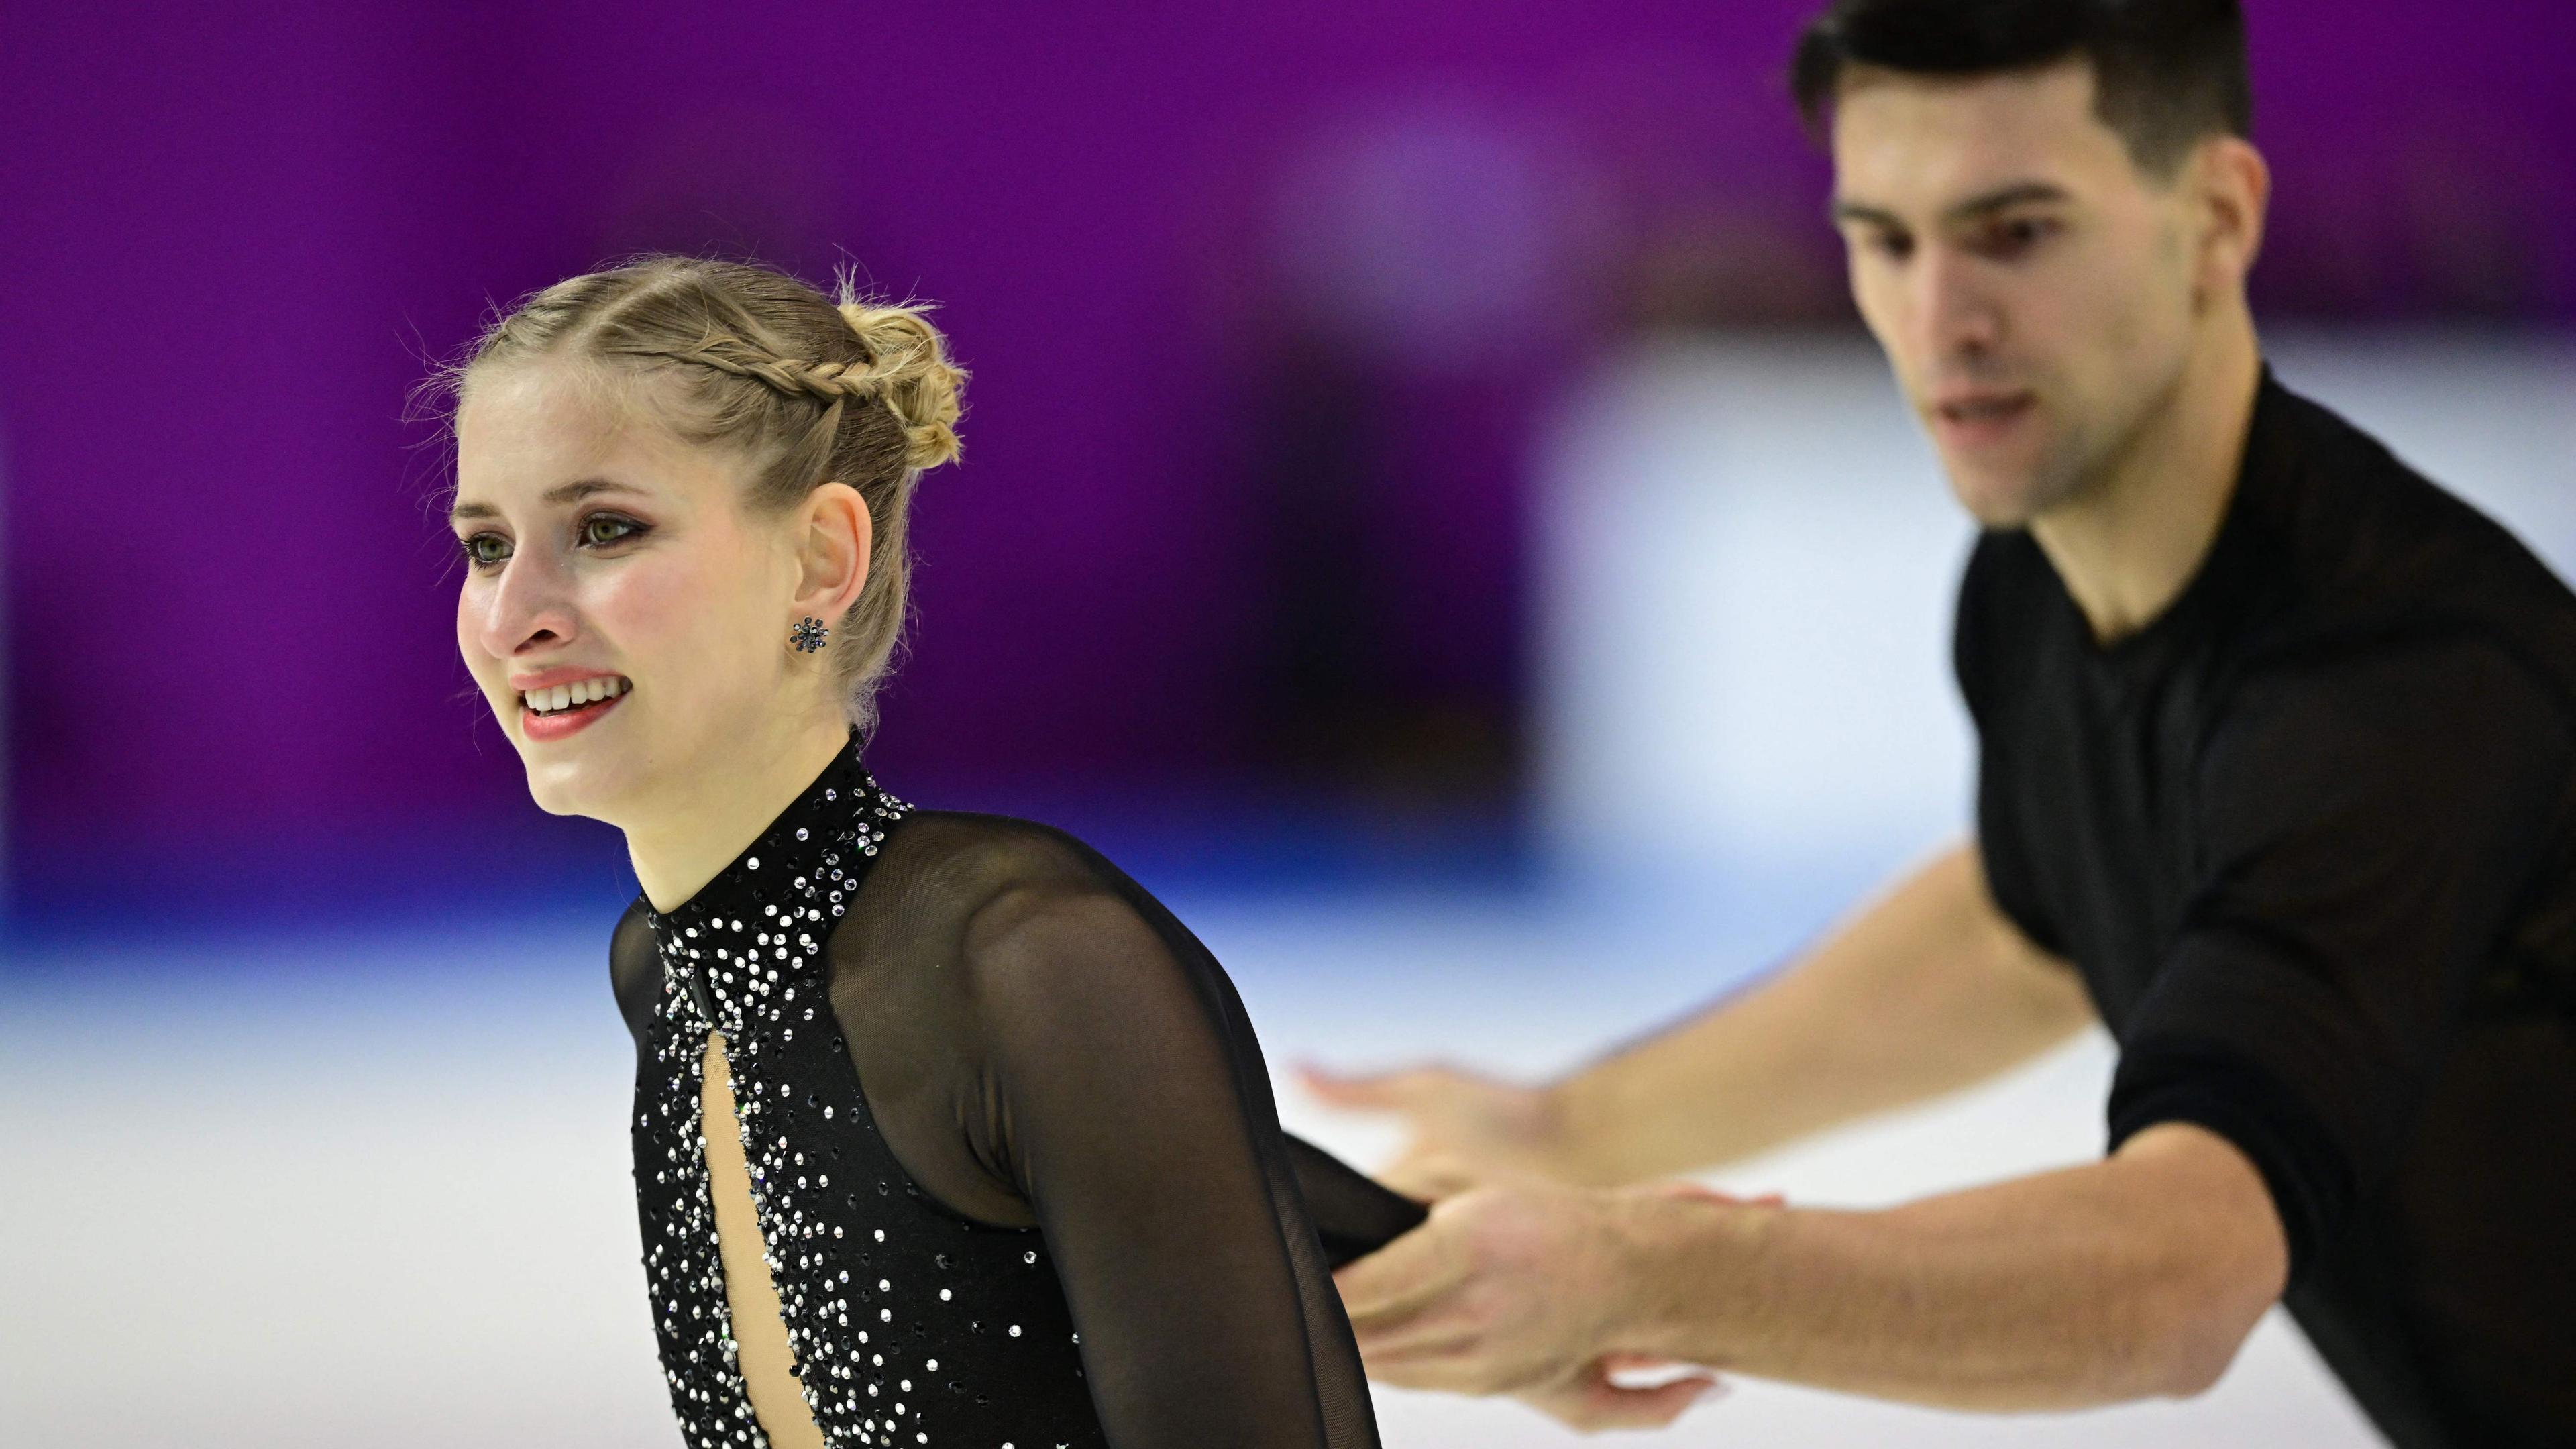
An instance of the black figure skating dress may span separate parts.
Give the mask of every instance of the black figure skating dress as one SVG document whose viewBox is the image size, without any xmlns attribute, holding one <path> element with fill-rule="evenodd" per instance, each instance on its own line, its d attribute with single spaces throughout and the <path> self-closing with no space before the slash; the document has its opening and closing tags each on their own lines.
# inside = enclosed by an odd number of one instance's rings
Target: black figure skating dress
<svg viewBox="0 0 2576 1449">
<path fill-rule="evenodd" d="M 1001 817 L 915 811 L 875 788 L 852 743 L 732 866 L 668 915 L 637 902 L 619 926 L 612 956 L 619 1000 L 640 1050 L 633 1135 L 645 1268 L 672 1403 L 691 1446 L 765 1446 L 737 1361 L 701 1127 L 702 1061 L 711 1030 L 722 1033 L 757 1218 L 806 1404 L 830 1445 L 943 1449 L 1373 1447 L 1369 1393 L 1329 1269 L 1419 1223 L 1423 1210 L 1279 1131 L 1263 1062 L 1236 993 L 1211 956 L 1158 902 L 1095 853 L 1058 831 Z"/>
</svg>

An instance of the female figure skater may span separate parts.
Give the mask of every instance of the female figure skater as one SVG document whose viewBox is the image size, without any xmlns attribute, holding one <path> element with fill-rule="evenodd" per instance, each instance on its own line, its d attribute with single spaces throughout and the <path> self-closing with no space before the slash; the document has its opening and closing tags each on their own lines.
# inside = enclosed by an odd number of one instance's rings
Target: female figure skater
<svg viewBox="0 0 2576 1449">
<path fill-rule="evenodd" d="M 643 891 L 613 936 L 613 981 L 640 1055 L 632 1143 L 651 1306 L 674 1408 L 692 1445 L 1363 1449 L 1376 1443 L 1371 1404 L 1329 1268 L 1419 1222 L 1421 1210 L 1280 1132 L 1259 1051 L 1235 992 L 1206 950 L 1145 891 L 1075 839 L 1017 819 L 917 810 L 877 787 L 858 749 L 906 608 L 906 510 L 920 472 L 954 458 L 961 375 L 919 311 L 828 299 L 794 279 L 757 267 L 664 257 L 575 278 L 540 293 L 492 326 L 458 373 L 456 530 L 467 564 L 457 615 L 460 651 L 521 758 L 538 804 L 621 827 Z"/>
</svg>

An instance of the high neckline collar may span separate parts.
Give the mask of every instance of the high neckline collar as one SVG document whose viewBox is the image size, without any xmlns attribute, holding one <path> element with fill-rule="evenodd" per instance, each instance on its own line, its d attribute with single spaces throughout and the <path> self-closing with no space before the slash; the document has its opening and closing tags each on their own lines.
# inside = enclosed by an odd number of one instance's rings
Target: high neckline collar
<svg viewBox="0 0 2576 1449">
<path fill-rule="evenodd" d="M 683 973 L 716 940 L 739 946 L 734 936 L 768 929 L 786 920 L 804 920 L 821 936 L 842 915 L 888 831 L 910 808 L 881 789 L 863 765 L 855 731 L 847 744 L 747 847 L 686 901 L 665 913 L 645 902 L 648 921 L 668 963 Z"/>
</svg>

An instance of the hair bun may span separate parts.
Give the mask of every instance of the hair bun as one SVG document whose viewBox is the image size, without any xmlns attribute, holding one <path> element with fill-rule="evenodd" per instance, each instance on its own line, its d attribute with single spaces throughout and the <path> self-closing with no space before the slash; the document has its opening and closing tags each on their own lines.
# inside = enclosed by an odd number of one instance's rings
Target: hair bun
<svg viewBox="0 0 2576 1449">
<path fill-rule="evenodd" d="M 954 428 L 962 413 L 961 397 L 967 374 L 948 359 L 945 338 L 927 319 L 928 306 L 915 304 L 882 305 L 845 295 L 837 309 L 860 343 L 868 361 L 844 372 L 840 381 L 849 392 L 881 400 L 901 426 L 907 442 L 906 465 L 924 470 L 954 461 L 962 450 Z"/>
</svg>

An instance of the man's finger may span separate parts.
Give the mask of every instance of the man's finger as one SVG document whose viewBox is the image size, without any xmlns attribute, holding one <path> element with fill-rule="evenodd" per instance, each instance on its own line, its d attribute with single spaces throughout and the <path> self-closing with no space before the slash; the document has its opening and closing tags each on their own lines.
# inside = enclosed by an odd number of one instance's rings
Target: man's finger
<svg viewBox="0 0 2576 1449">
<path fill-rule="evenodd" d="M 1376 1325 L 1366 1332 L 1354 1332 L 1363 1360 L 1371 1376 L 1383 1378 L 1390 1372 L 1400 1372 L 1438 1360 L 1472 1357 L 1479 1337 L 1474 1326 L 1448 1313 L 1433 1312 L 1413 1315 L 1393 1323 Z"/>
<path fill-rule="evenodd" d="M 1699 1371 L 1652 1387 L 1634 1388 L 1619 1386 L 1609 1375 L 1616 1366 L 1636 1366 L 1624 1360 L 1598 1359 L 1564 1381 L 1515 1395 L 1539 1410 L 1577 1429 L 1646 1428 L 1666 1426 L 1696 1403 L 1725 1392 L 1716 1376 Z"/>
<path fill-rule="evenodd" d="M 1490 1395 L 1505 1391 L 1506 1386 L 1491 1381 L 1489 1367 L 1479 1355 L 1465 1350 L 1441 1353 L 1426 1353 L 1390 1362 L 1369 1361 L 1367 1367 L 1370 1380 L 1400 1388 L 1474 1396 Z"/>
<path fill-rule="evenodd" d="M 1364 1321 L 1382 1320 L 1416 1311 L 1453 1290 L 1466 1276 L 1467 1254 L 1437 1208 L 1430 1219 L 1383 1247 L 1338 1269 L 1334 1276 L 1347 1314 L 1355 1326 Z"/>
<path fill-rule="evenodd" d="M 1643 1190 L 1652 1195 L 1671 1198 L 1708 1201 L 1731 1206 L 1786 1207 L 1785 1195 L 1778 1193 L 1768 1193 L 1749 1198 L 1715 1189 L 1688 1179 L 1677 1179 L 1648 1185 Z"/>
<path fill-rule="evenodd" d="M 1375 1174 L 1380 1182 L 1398 1193 L 1426 1202 L 1437 1202 L 1480 1186 L 1481 1179 L 1468 1163 L 1451 1154 L 1434 1152 L 1419 1154 L 1408 1153 Z"/>
<path fill-rule="evenodd" d="M 1423 1070 L 1414 1067 L 1374 1073 L 1338 1073 L 1312 1063 L 1299 1063 L 1295 1070 L 1302 1088 L 1328 1106 L 1354 1110 L 1400 1110 L 1411 1104 Z"/>
<path fill-rule="evenodd" d="M 1435 1310 L 1391 1334 L 1364 1338 L 1360 1347 L 1369 1378 L 1400 1387 L 1478 1396 L 1511 1393 L 1542 1383 L 1564 1370 L 1554 1366 L 1498 1361 L 1481 1325 L 1461 1314 Z"/>
</svg>

